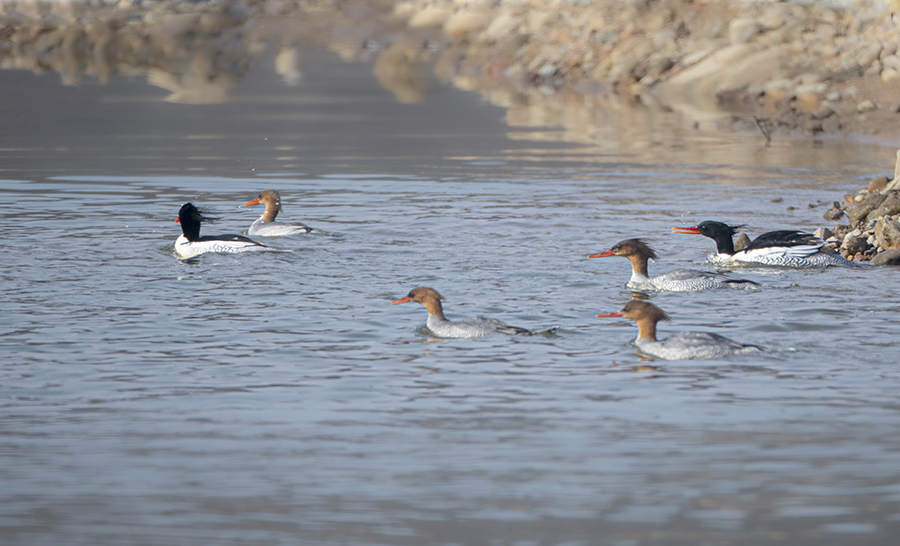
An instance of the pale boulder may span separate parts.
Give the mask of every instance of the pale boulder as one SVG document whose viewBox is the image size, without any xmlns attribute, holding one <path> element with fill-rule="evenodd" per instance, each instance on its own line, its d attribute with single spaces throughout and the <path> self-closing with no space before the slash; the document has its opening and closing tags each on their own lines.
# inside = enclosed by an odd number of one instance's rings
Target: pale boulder
<svg viewBox="0 0 900 546">
<path fill-rule="evenodd" d="M 460 11 L 450 16 L 444 24 L 443 31 L 456 39 L 461 39 L 467 35 L 479 32 L 485 29 L 491 22 L 491 18 L 485 14 L 469 11 Z"/>
<path fill-rule="evenodd" d="M 760 25 L 753 19 L 742 18 L 732 21 L 729 25 L 729 43 L 734 44 L 743 44 L 748 42 L 760 32 Z"/>
<path fill-rule="evenodd" d="M 703 103 L 714 108 L 716 94 L 726 91 L 741 89 L 748 86 L 784 77 L 782 65 L 784 57 L 779 47 L 765 48 L 755 44 L 738 44 L 726 47 L 714 53 L 702 61 L 678 74 L 659 86 L 658 93 L 665 100 L 685 100 L 699 104 Z"/>
<path fill-rule="evenodd" d="M 427 28 L 442 26 L 452 13 L 447 9 L 436 7 L 429 7 L 417 12 L 411 16 L 407 24 L 411 28 Z"/>
</svg>

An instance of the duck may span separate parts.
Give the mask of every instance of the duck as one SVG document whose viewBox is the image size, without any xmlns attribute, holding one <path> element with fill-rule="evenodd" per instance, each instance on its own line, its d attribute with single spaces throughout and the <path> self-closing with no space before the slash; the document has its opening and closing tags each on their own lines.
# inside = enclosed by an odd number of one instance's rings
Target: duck
<svg viewBox="0 0 900 546">
<path fill-rule="evenodd" d="M 263 213 L 257 220 L 253 222 L 248 230 L 249 235 L 261 237 L 278 237 L 301 233 L 309 233 L 313 229 L 303 223 L 289 223 L 277 222 L 276 218 L 282 209 L 280 194 L 275 190 L 263 190 L 256 198 L 243 204 L 243 206 L 253 206 L 261 203 L 265 205 L 265 209 Z"/>
<path fill-rule="evenodd" d="M 657 253 L 646 243 L 639 238 L 622 240 L 605 252 L 589 255 L 588 258 L 598 258 L 616 256 L 620 256 L 628 258 L 632 266 L 632 275 L 625 287 L 638 290 L 679 291 L 697 291 L 711 289 L 749 289 L 758 288 L 758 283 L 718 273 L 687 269 L 677 269 L 666 274 L 654 277 L 649 277 L 648 270 L 648 261 L 652 259 L 657 260 Z"/>
<path fill-rule="evenodd" d="M 721 222 L 708 220 L 692 227 L 672 227 L 674 233 L 699 234 L 715 240 L 717 247 L 717 253 L 708 257 L 710 262 L 720 264 L 758 264 L 797 268 L 805 268 L 839 266 L 850 267 L 865 267 L 870 265 L 846 259 L 825 246 L 826 242 L 813 234 L 796 230 L 777 230 L 764 233 L 753 240 L 744 248 L 739 251 L 734 250 L 733 237 L 741 225 L 731 226 Z"/>
<path fill-rule="evenodd" d="M 557 327 L 534 331 L 510 325 L 494 318 L 476 317 L 455 321 L 448 320 L 444 317 L 441 301 L 446 299 L 434 289 L 427 287 L 417 287 L 410 291 L 405 297 L 392 301 L 392 305 L 414 302 L 422 304 L 428 311 L 427 327 L 435 336 L 443 338 L 474 338 L 496 333 L 511 334 L 535 334 L 555 331 Z"/>
<path fill-rule="evenodd" d="M 207 217 L 190 201 L 181 206 L 178 217 L 175 221 L 181 224 L 182 234 L 175 240 L 175 251 L 177 256 L 181 258 L 189 258 L 205 253 L 214 252 L 235 253 L 248 251 L 267 250 L 267 246 L 242 235 L 232 234 L 226 234 L 200 237 L 201 223 L 211 223 L 218 218 Z"/>
<path fill-rule="evenodd" d="M 595 315 L 599 318 L 622 317 L 636 322 L 638 329 L 638 337 L 633 341 L 641 353 L 667 360 L 689 360 L 718 358 L 736 355 L 750 355 L 758 353 L 763 350 L 760 346 L 742 344 L 714 333 L 700 332 L 682 332 L 674 334 L 662 340 L 657 340 L 656 329 L 658 321 L 671 321 L 669 315 L 648 301 L 631 300 L 618 311 L 610 313 Z"/>
</svg>

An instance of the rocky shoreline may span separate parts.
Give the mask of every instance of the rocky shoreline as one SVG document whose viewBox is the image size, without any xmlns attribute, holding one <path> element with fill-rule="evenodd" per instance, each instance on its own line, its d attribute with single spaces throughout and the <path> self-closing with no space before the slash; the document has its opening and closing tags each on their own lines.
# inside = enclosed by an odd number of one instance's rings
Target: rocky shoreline
<svg viewBox="0 0 900 546">
<path fill-rule="evenodd" d="M 892 2 L 870 1 L 793 2 L 724 0 L 633 0 L 629 1 L 517 0 L 488 1 L 412 0 L 398 4 L 394 12 L 410 28 L 438 28 L 452 41 L 458 63 L 469 73 L 490 74 L 522 86 L 536 86 L 549 94 L 595 84 L 634 103 L 660 104 L 684 113 L 688 123 L 705 122 L 711 113 L 733 113 L 750 129 L 757 123 L 768 139 L 771 132 L 848 134 L 859 133 L 900 136 L 900 55 L 900 25 L 892 13 Z"/>
<path fill-rule="evenodd" d="M 826 240 L 829 246 L 838 251 L 846 258 L 859 261 L 870 261 L 874 265 L 900 265 L 900 183 L 900 151 L 898 151 L 893 181 L 885 176 L 877 177 L 871 180 L 866 188 L 860 189 L 858 193 L 845 195 L 843 202 L 835 201 L 830 210 L 824 214 L 825 220 L 839 220 L 846 215 L 849 224 L 836 224 L 833 229 L 821 228 L 815 234 Z"/>
</svg>

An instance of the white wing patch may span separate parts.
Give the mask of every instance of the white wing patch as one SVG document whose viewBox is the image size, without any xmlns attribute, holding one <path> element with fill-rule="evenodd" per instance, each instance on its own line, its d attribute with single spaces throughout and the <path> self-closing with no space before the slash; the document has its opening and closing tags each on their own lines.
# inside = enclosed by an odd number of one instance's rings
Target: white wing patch
<svg viewBox="0 0 900 546">
<path fill-rule="evenodd" d="M 781 257 L 788 258 L 806 258 L 818 252 L 823 244 L 807 245 L 801 245 L 785 247 L 768 247 L 737 252 L 732 259 L 739 261 L 751 261 L 756 262 L 768 259 Z"/>
</svg>

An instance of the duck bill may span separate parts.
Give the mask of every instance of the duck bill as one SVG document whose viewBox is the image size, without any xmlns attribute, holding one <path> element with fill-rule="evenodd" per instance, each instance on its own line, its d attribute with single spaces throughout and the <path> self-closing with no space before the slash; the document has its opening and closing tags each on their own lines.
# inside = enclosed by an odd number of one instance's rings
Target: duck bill
<svg viewBox="0 0 900 546">
<path fill-rule="evenodd" d="M 411 300 L 408 296 L 403 298 L 395 300 L 391 302 L 391 305 L 401 304 L 404 303 L 411 301 Z"/>
<path fill-rule="evenodd" d="M 672 229 L 674 233 L 687 234 L 701 234 L 698 227 L 694 226 L 695 227 L 673 227 Z"/>
<path fill-rule="evenodd" d="M 256 198 L 243 204 L 243 206 L 251 206 L 256 205 L 260 203 L 259 198 Z"/>
<path fill-rule="evenodd" d="M 588 258 L 595 258 L 610 257 L 615 255 L 615 253 L 611 250 L 607 250 L 607 251 L 600 253 L 588 255 Z"/>
<path fill-rule="evenodd" d="M 180 216 L 179 218 L 177 218 L 173 221 L 176 223 L 180 223 Z"/>
<path fill-rule="evenodd" d="M 622 311 L 616 311 L 616 312 L 604 314 L 597 314 L 596 317 L 599 318 L 608 318 L 621 317 L 623 316 L 621 312 Z"/>
</svg>

